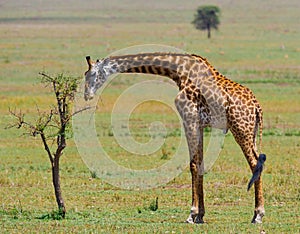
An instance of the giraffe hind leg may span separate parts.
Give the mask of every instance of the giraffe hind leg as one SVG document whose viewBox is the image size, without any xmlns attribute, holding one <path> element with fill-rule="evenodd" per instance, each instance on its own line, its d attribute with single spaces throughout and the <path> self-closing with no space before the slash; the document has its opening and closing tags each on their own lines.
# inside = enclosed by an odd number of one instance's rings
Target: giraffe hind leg
<svg viewBox="0 0 300 234">
<path fill-rule="evenodd" d="M 248 192 L 254 182 L 255 184 L 255 208 L 254 215 L 251 222 L 254 223 L 262 223 L 262 219 L 265 213 L 265 211 L 263 205 L 263 200 L 262 191 L 260 194 L 260 188 L 262 184 L 262 180 L 261 175 L 263 169 L 264 163 L 266 159 L 266 155 L 264 154 L 260 154 L 258 158 L 257 164 L 255 168 L 254 167 L 253 175 L 248 185 Z M 257 197 L 258 197 L 259 200 L 261 200 L 262 204 L 258 205 Z"/>
<path fill-rule="evenodd" d="M 258 180 L 254 183 L 255 191 L 255 208 L 253 217 L 251 223 L 255 223 L 254 224 L 258 223 L 262 223 L 262 219 L 265 214 L 264 205 L 264 201 L 262 191 L 262 177 L 260 176 Z"/>
<path fill-rule="evenodd" d="M 266 155 L 264 154 L 260 154 L 258 159 L 256 167 L 254 168 L 253 175 L 248 184 L 247 192 L 248 191 L 249 191 L 254 182 L 256 182 L 261 175 L 262 171 L 263 171 L 264 163 L 266 159 Z"/>
<path fill-rule="evenodd" d="M 250 167 L 253 174 L 252 179 L 251 178 L 249 185 L 248 183 L 249 190 L 253 181 L 254 185 L 255 195 L 255 206 L 254 215 L 252 219 L 252 223 L 262 223 L 262 219 L 265 213 L 264 206 L 264 202 L 262 184 L 262 179 L 261 174 L 263 166 L 265 159 L 265 155 L 263 154 L 262 153 L 259 157 L 256 150 L 253 138 L 253 136 L 250 131 L 248 134 L 239 134 L 238 132 L 232 131 L 233 134 L 237 142 L 240 146 Z"/>
</svg>

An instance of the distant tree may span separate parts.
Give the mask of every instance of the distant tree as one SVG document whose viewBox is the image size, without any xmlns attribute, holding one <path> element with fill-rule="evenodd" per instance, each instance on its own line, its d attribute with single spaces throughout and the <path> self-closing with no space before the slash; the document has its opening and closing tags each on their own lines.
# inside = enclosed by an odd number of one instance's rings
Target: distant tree
<svg viewBox="0 0 300 234">
<path fill-rule="evenodd" d="M 207 30 L 208 34 L 207 35 L 209 39 L 211 36 L 211 29 L 215 29 L 217 30 L 220 23 L 219 17 L 221 12 L 218 6 L 200 6 L 197 10 L 197 14 L 195 14 L 195 17 L 193 21 L 192 20 L 192 24 L 194 24 L 195 28 L 201 30 Z"/>
<path fill-rule="evenodd" d="M 65 76 L 62 74 L 52 77 L 44 73 L 39 74 L 43 76 L 41 82 L 46 84 L 46 86 L 51 86 L 56 99 L 56 105 L 52 107 L 49 111 L 41 112 L 37 107 L 37 117 L 35 121 L 29 122 L 25 120 L 25 116 L 22 112 L 10 111 L 11 115 L 15 117 L 16 121 L 7 128 L 16 127 L 25 129 L 28 134 L 33 137 L 40 136 L 41 141 L 51 163 L 52 175 L 52 180 L 54 188 L 56 200 L 58 207 L 58 213 L 60 217 L 64 218 L 66 213 L 66 209 L 64 200 L 62 196 L 62 192 L 60 184 L 60 176 L 59 171 L 60 159 L 66 146 L 66 142 L 68 130 L 70 127 L 70 123 L 72 116 L 84 110 L 83 109 L 73 113 L 71 107 L 74 100 L 76 90 L 79 83 L 79 79 Z M 50 147 L 54 141 L 56 143 L 56 147 Z"/>
</svg>

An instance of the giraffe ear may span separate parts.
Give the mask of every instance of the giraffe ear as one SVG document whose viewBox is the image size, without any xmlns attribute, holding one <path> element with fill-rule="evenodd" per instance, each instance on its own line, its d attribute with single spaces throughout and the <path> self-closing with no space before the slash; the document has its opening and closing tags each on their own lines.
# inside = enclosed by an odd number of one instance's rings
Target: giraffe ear
<svg viewBox="0 0 300 234">
<path fill-rule="evenodd" d="M 88 64 L 89 70 L 92 68 L 92 61 L 90 57 L 91 56 L 86 56 L 86 59 Z"/>
</svg>

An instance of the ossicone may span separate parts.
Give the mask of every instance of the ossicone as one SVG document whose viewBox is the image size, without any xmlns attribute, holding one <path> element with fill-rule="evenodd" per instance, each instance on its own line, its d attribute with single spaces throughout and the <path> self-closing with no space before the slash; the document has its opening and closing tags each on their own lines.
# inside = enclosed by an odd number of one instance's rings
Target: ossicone
<svg viewBox="0 0 300 234">
<path fill-rule="evenodd" d="M 89 69 L 91 69 L 92 65 L 92 61 L 90 56 L 86 56 L 87 64 L 88 62 Z"/>
</svg>

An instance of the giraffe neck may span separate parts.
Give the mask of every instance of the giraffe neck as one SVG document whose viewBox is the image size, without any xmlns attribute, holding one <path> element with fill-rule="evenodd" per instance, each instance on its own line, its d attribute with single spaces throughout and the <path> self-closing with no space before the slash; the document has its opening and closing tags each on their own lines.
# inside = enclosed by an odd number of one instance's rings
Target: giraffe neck
<svg viewBox="0 0 300 234">
<path fill-rule="evenodd" d="M 171 79 L 176 82 L 179 87 L 183 78 L 187 78 L 192 73 L 198 73 L 204 70 L 207 71 L 208 69 L 208 65 L 205 59 L 191 55 L 187 54 L 157 53 L 145 53 L 141 54 L 118 56 L 114 56 L 107 58 L 103 61 L 102 69 L 103 69 L 107 77 L 113 74 L 118 73 L 139 73 L 159 75 L 167 77 Z M 197 69 L 191 70 L 191 68 L 195 63 L 199 63 Z"/>
</svg>

